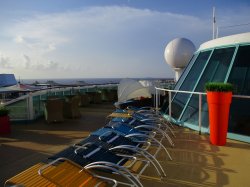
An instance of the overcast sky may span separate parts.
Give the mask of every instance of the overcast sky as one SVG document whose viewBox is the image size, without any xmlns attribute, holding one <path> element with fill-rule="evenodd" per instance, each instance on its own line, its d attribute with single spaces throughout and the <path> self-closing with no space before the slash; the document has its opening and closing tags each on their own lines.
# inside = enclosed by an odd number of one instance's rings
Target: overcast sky
<svg viewBox="0 0 250 187">
<path fill-rule="evenodd" d="M 179 37 L 189 38 L 195 45 L 197 49 L 202 42 L 212 39 L 212 7 L 216 6 L 216 19 L 221 36 L 243 32 L 250 32 L 250 1 L 236 0 L 113 0 L 0 0 L 0 73 L 14 73 L 17 78 L 25 79 L 52 78 L 130 78 L 157 77 L 166 78 L 175 76 L 172 70 L 164 61 L 164 47 L 172 40 Z M 241 24 L 247 24 L 241 27 L 225 28 L 222 27 Z"/>
</svg>

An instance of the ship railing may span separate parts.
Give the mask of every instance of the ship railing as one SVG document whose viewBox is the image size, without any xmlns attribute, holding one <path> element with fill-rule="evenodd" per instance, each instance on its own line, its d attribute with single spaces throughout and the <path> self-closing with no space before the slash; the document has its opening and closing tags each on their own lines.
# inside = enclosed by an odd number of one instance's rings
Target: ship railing
<svg viewBox="0 0 250 187">
<path fill-rule="evenodd" d="M 198 95 L 199 99 L 198 106 L 198 128 L 199 134 L 201 134 L 202 126 L 202 106 L 203 102 L 202 100 L 202 96 L 207 95 L 205 92 L 197 92 L 178 90 L 167 89 L 163 88 L 155 87 L 155 97 L 154 104 L 157 112 L 158 111 L 159 111 L 160 97 L 161 99 L 160 95 L 162 94 L 164 95 L 166 91 L 168 94 L 168 118 L 177 122 L 179 120 L 172 118 L 172 101 L 173 103 L 172 95 L 176 93 L 190 94 L 197 95 Z M 250 99 L 250 96 L 242 95 L 232 95 L 233 98 L 244 99 Z"/>
<path fill-rule="evenodd" d="M 65 97 L 68 96 L 75 95 L 78 93 L 93 92 L 97 92 L 102 89 L 110 89 L 117 88 L 117 84 L 106 84 L 104 85 L 90 85 L 86 86 L 70 87 L 66 87 L 50 88 L 34 92 L 30 92 L 15 99 L 6 102 L 1 104 L 1 105 L 6 106 L 9 110 L 10 108 L 10 113 L 9 115 L 11 120 L 14 121 L 29 121 L 34 120 L 44 115 L 44 103 L 50 95 L 51 96 Z"/>
</svg>

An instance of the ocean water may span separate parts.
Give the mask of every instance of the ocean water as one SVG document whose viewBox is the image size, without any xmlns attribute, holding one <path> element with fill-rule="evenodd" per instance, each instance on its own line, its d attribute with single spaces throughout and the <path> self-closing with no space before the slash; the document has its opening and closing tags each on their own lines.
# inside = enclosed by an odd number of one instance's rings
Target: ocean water
<svg viewBox="0 0 250 187">
<path fill-rule="evenodd" d="M 49 82 L 47 81 L 52 81 L 59 84 L 64 84 L 68 85 L 72 84 L 76 84 L 80 82 L 84 82 L 87 84 L 93 85 L 94 84 L 117 84 L 123 79 L 121 78 L 70 78 L 66 79 L 24 79 L 19 81 L 23 84 L 32 84 L 36 82 L 40 83 L 41 84 Z M 154 81 L 159 80 L 165 81 L 163 80 L 171 80 L 171 78 L 134 78 L 132 79 L 141 80 L 150 80 Z"/>
<path fill-rule="evenodd" d="M 36 82 L 41 83 L 47 83 L 48 81 L 52 81 L 57 83 L 60 84 L 74 84 L 78 82 L 85 82 L 87 84 L 107 84 L 112 83 L 112 84 L 120 82 L 121 78 L 70 78 L 66 79 L 60 78 L 62 79 L 25 79 L 21 80 L 21 83 L 27 84 L 31 84 Z"/>
</svg>

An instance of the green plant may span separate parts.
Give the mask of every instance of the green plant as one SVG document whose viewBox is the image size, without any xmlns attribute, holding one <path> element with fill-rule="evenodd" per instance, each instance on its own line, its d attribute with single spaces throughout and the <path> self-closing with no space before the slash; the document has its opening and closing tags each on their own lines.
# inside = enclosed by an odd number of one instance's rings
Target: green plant
<svg viewBox="0 0 250 187">
<path fill-rule="evenodd" d="M 206 91 L 222 92 L 228 92 L 233 91 L 233 85 L 231 83 L 217 82 L 209 82 L 205 84 L 205 87 Z"/>
<path fill-rule="evenodd" d="M 9 114 L 10 110 L 5 107 L 1 107 L 0 105 L 0 116 L 7 116 Z"/>
</svg>

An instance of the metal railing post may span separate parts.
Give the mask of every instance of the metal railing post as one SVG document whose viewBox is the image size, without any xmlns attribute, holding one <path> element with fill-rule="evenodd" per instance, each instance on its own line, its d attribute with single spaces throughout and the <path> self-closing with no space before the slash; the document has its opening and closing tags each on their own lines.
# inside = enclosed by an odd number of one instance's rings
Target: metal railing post
<svg viewBox="0 0 250 187">
<path fill-rule="evenodd" d="M 168 91 L 169 97 L 169 116 L 171 120 L 171 115 L 172 111 L 170 110 L 172 110 L 171 105 L 171 99 L 172 95 L 171 97 L 171 91 Z"/>
<path fill-rule="evenodd" d="M 34 119 L 34 115 L 33 108 L 34 110 L 33 101 L 33 97 L 31 93 L 30 93 L 27 99 L 28 107 L 27 105 L 28 118 L 29 120 L 33 120 Z"/>
<path fill-rule="evenodd" d="M 158 110 L 158 90 L 157 88 L 155 93 L 156 97 L 156 108 L 155 106 L 157 112 Z"/>
<path fill-rule="evenodd" d="M 153 105 L 156 109 L 156 89 L 158 88 L 155 88 L 154 100 L 153 101 Z"/>
<path fill-rule="evenodd" d="M 158 95 L 158 107 L 157 114 L 160 107 L 161 101 L 161 96 L 160 98 L 161 94 L 161 90 L 159 90 Z"/>
<path fill-rule="evenodd" d="M 199 134 L 201 134 L 201 130 L 202 124 L 201 125 L 202 121 L 202 115 L 201 117 L 202 113 L 202 94 L 199 94 Z"/>
</svg>

